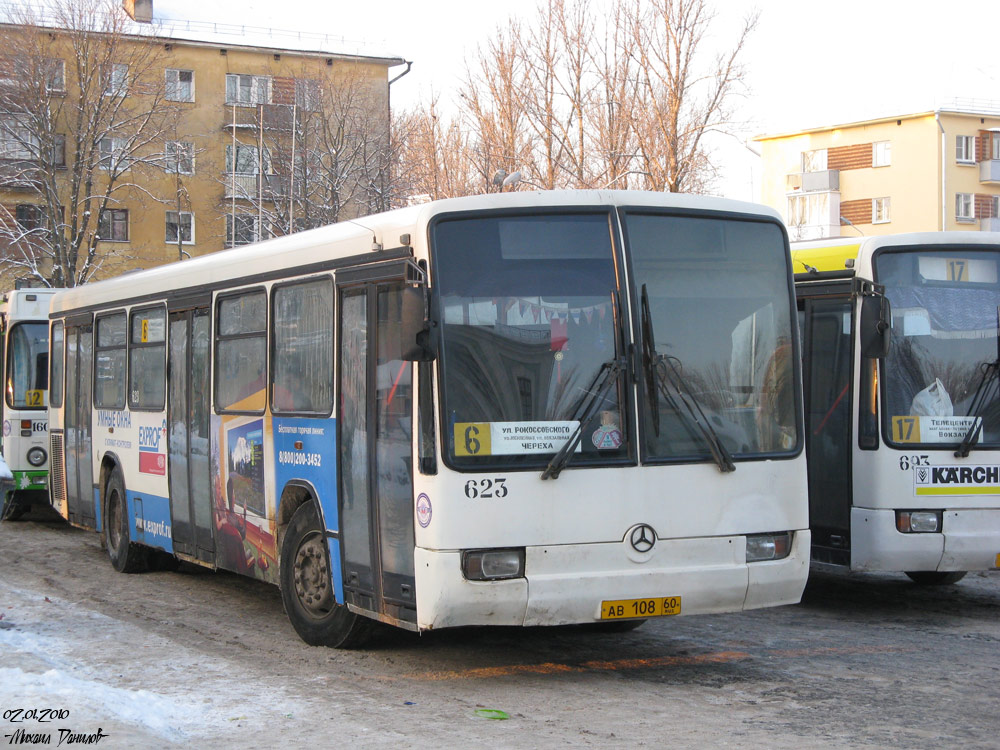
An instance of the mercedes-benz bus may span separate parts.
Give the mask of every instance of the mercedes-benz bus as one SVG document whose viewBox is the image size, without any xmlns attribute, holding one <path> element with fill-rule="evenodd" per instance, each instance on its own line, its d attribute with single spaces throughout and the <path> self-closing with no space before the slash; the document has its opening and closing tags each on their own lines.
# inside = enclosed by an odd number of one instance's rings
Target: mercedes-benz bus
<svg viewBox="0 0 1000 750">
<path fill-rule="evenodd" d="M 52 300 L 52 502 L 71 523 L 103 533 L 112 564 L 121 572 L 139 571 L 164 554 L 195 564 L 234 571 L 279 585 L 290 622 L 307 643 L 347 647 L 361 643 L 375 620 L 415 631 L 470 625 L 528 626 L 585 623 L 627 629 L 651 617 L 727 612 L 798 602 L 807 577 L 809 545 L 798 345 L 787 234 L 776 213 L 759 206 L 702 197 L 632 192 L 503 193 L 445 200 L 364 217 L 65 291 Z"/>
</svg>

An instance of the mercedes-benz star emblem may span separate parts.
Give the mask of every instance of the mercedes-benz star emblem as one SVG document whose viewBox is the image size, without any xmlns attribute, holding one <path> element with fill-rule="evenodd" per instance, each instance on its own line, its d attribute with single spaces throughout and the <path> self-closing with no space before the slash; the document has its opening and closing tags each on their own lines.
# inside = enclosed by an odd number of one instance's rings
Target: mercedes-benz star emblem
<svg viewBox="0 0 1000 750">
<path fill-rule="evenodd" d="M 644 553 L 652 549 L 656 540 L 656 532 L 652 527 L 646 524 L 640 524 L 633 529 L 630 535 L 630 541 L 631 545 L 637 552 Z"/>
</svg>

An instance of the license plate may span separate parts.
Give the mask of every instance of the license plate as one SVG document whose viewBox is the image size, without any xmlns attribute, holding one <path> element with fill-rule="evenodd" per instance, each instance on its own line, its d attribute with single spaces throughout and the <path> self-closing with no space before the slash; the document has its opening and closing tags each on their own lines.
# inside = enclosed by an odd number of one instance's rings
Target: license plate
<svg viewBox="0 0 1000 750">
<path fill-rule="evenodd" d="M 602 602 L 601 613 L 601 620 L 677 615 L 681 613 L 681 597 L 677 596 L 621 600 L 607 600 Z"/>
</svg>

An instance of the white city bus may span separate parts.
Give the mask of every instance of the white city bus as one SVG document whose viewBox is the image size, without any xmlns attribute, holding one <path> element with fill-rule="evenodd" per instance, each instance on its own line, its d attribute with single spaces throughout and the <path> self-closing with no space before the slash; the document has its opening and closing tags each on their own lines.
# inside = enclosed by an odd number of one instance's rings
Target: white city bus
<svg viewBox="0 0 1000 750">
<path fill-rule="evenodd" d="M 947 232 L 796 243 L 792 251 L 803 338 L 806 425 L 813 562 L 863 571 L 901 571 L 922 585 L 955 583 L 968 571 L 1000 568 L 1000 407 L 997 376 L 1000 303 L 1000 235 L 976 232 Z"/>
<path fill-rule="evenodd" d="M 22 288 L 7 292 L 0 303 L 0 330 L 2 334 L 2 357 L 4 396 L 0 409 L 2 413 L 2 455 L 13 475 L 13 488 L 3 500 L 4 508 L 0 518 L 16 520 L 28 510 L 33 502 L 47 504 L 48 468 L 48 433 L 47 390 L 49 364 L 48 355 L 48 320 L 50 299 L 56 290 L 45 288 Z"/>
<path fill-rule="evenodd" d="M 698 197 L 630 192 L 514 193 L 439 201 L 342 223 L 66 291 L 53 300 L 52 501 L 72 523 L 102 531 L 115 568 L 134 572 L 167 553 L 186 561 L 238 572 L 280 585 L 289 620 L 307 643 L 348 646 L 360 643 L 374 619 L 416 631 L 454 626 L 601 623 L 612 629 L 631 627 L 648 617 L 735 611 L 798 602 L 807 576 L 809 540 L 793 283 L 785 230 L 774 212 L 746 204 Z"/>
</svg>

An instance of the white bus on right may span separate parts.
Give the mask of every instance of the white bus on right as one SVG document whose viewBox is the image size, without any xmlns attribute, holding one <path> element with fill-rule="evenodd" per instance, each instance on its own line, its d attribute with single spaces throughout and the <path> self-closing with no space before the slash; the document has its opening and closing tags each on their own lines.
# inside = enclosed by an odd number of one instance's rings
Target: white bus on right
<svg viewBox="0 0 1000 750">
<path fill-rule="evenodd" d="M 953 584 L 969 572 L 1000 568 L 1000 296 L 1000 234 L 981 232 L 937 232 L 793 243 L 792 253 L 802 341 L 812 563 L 864 571 L 902 571 L 918 584 Z"/>
</svg>

